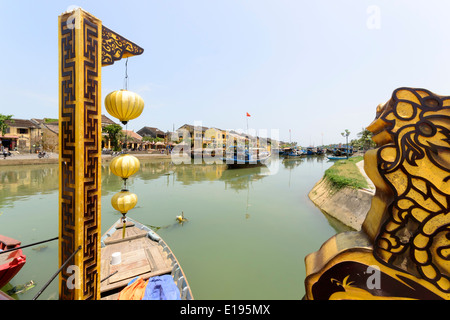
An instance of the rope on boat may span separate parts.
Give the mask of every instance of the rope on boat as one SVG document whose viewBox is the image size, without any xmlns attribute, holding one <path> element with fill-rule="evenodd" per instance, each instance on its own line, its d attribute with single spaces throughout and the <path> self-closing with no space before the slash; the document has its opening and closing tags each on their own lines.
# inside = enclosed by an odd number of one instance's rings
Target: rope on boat
<svg viewBox="0 0 450 320">
<path fill-rule="evenodd" d="M 79 250 L 81 250 L 82 246 L 80 245 L 71 255 L 63 264 L 51 278 L 38 293 L 34 296 L 32 300 L 36 300 L 41 294 L 50 284 L 62 270 L 70 261 Z"/>
<path fill-rule="evenodd" d="M 105 281 L 106 280 L 114 275 L 119 271 L 117 269 L 116 271 L 112 273 L 100 281 L 101 282 Z"/>
<path fill-rule="evenodd" d="M 52 239 L 45 240 L 38 242 L 22 246 L 21 246 L 14 248 L 9 249 L 2 251 L 0 251 L 0 254 L 2 254 L 17 250 L 32 246 L 47 242 L 52 241 L 59 239 L 59 237 L 54 237 L 56 238 L 50 238 Z"/>
</svg>

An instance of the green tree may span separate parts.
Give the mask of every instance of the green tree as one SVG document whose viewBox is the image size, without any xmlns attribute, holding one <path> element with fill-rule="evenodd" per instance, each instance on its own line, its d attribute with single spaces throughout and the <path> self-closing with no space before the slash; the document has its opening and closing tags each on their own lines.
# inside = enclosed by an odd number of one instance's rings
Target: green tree
<svg viewBox="0 0 450 320">
<path fill-rule="evenodd" d="M 359 138 L 359 145 L 365 149 L 370 149 L 368 148 L 373 147 L 376 145 L 374 141 L 373 143 L 372 136 L 372 132 L 371 132 L 365 128 L 362 128 L 362 131 L 357 134 L 357 135 Z"/>
<path fill-rule="evenodd" d="M 3 137 L 6 133 L 6 131 L 9 126 L 6 122 L 9 120 L 10 123 L 13 123 L 14 121 L 15 120 L 11 120 L 13 116 L 14 115 L 6 115 L 0 114 L 0 131 Z"/>
<path fill-rule="evenodd" d="M 119 151 L 122 149 L 119 145 L 119 140 L 121 139 L 122 135 L 122 128 L 120 125 L 116 124 L 112 124 L 107 126 L 106 126 L 102 129 L 109 134 L 108 135 L 108 136 L 114 151 Z"/>
</svg>

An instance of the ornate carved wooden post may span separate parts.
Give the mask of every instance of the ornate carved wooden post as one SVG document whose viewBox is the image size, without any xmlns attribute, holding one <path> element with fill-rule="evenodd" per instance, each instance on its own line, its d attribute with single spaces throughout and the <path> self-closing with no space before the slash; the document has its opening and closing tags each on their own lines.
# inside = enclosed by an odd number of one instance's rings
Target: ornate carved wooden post
<svg viewBox="0 0 450 320">
<path fill-rule="evenodd" d="M 61 14 L 58 20 L 59 40 L 59 192 L 59 261 L 60 267 L 80 246 L 80 249 L 66 267 L 61 271 L 59 281 L 60 299 L 100 299 L 100 248 L 101 226 L 101 65 L 109 65 L 122 58 L 143 53 L 143 49 L 132 43 L 103 26 L 101 21 L 81 8 Z"/>
</svg>

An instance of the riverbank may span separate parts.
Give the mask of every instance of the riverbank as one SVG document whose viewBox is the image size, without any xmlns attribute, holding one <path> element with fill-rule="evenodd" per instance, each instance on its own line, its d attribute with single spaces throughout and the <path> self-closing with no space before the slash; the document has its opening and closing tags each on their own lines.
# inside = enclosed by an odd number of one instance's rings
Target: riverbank
<svg viewBox="0 0 450 320">
<path fill-rule="evenodd" d="M 26 165 L 45 164 L 57 164 L 59 159 L 58 154 L 56 153 L 49 153 L 49 158 L 38 158 L 38 154 L 14 154 L 5 158 L 0 157 L 0 166 Z M 139 159 L 170 159 L 172 155 L 160 154 L 156 153 L 152 154 L 140 153 L 130 153 Z M 103 162 L 108 162 L 112 160 L 113 156 L 106 154 L 101 156 Z"/>
<path fill-rule="evenodd" d="M 308 195 L 310 199 L 320 210 L 328 215 L 333 217 L 355 230 L 359 231 L 370 208 L 372 198 L 375 192 L 375 187 L 364 171 L 364 160 L 355 163 L 361 177 L 367 181 L 367 188 L 361 188 L 347 187 L 337 188 L 328 176 L 324 175 L 320 181 L 315 185 Z"/>
</svg>

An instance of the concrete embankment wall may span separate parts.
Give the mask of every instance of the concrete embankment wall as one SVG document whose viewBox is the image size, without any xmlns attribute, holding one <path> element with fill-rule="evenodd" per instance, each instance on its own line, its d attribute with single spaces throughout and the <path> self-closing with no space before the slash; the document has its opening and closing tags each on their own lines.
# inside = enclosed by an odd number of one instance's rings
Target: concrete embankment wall
<svg viewBox="0 0 450 320">
<path fill-rule="evenodd" d="M 371 190 L 347 188 L 347 187 L 337 190 L 333 188 L 331 182 L 324 177 L 317 183 L 309 193 L 309 197 L 314 204 L 320 209 L 327 214 L 342 222 L 344 224 L 358 231 L 359 231 L 368 211 L 369 211 L 374 192 Z"/>
</svg>

